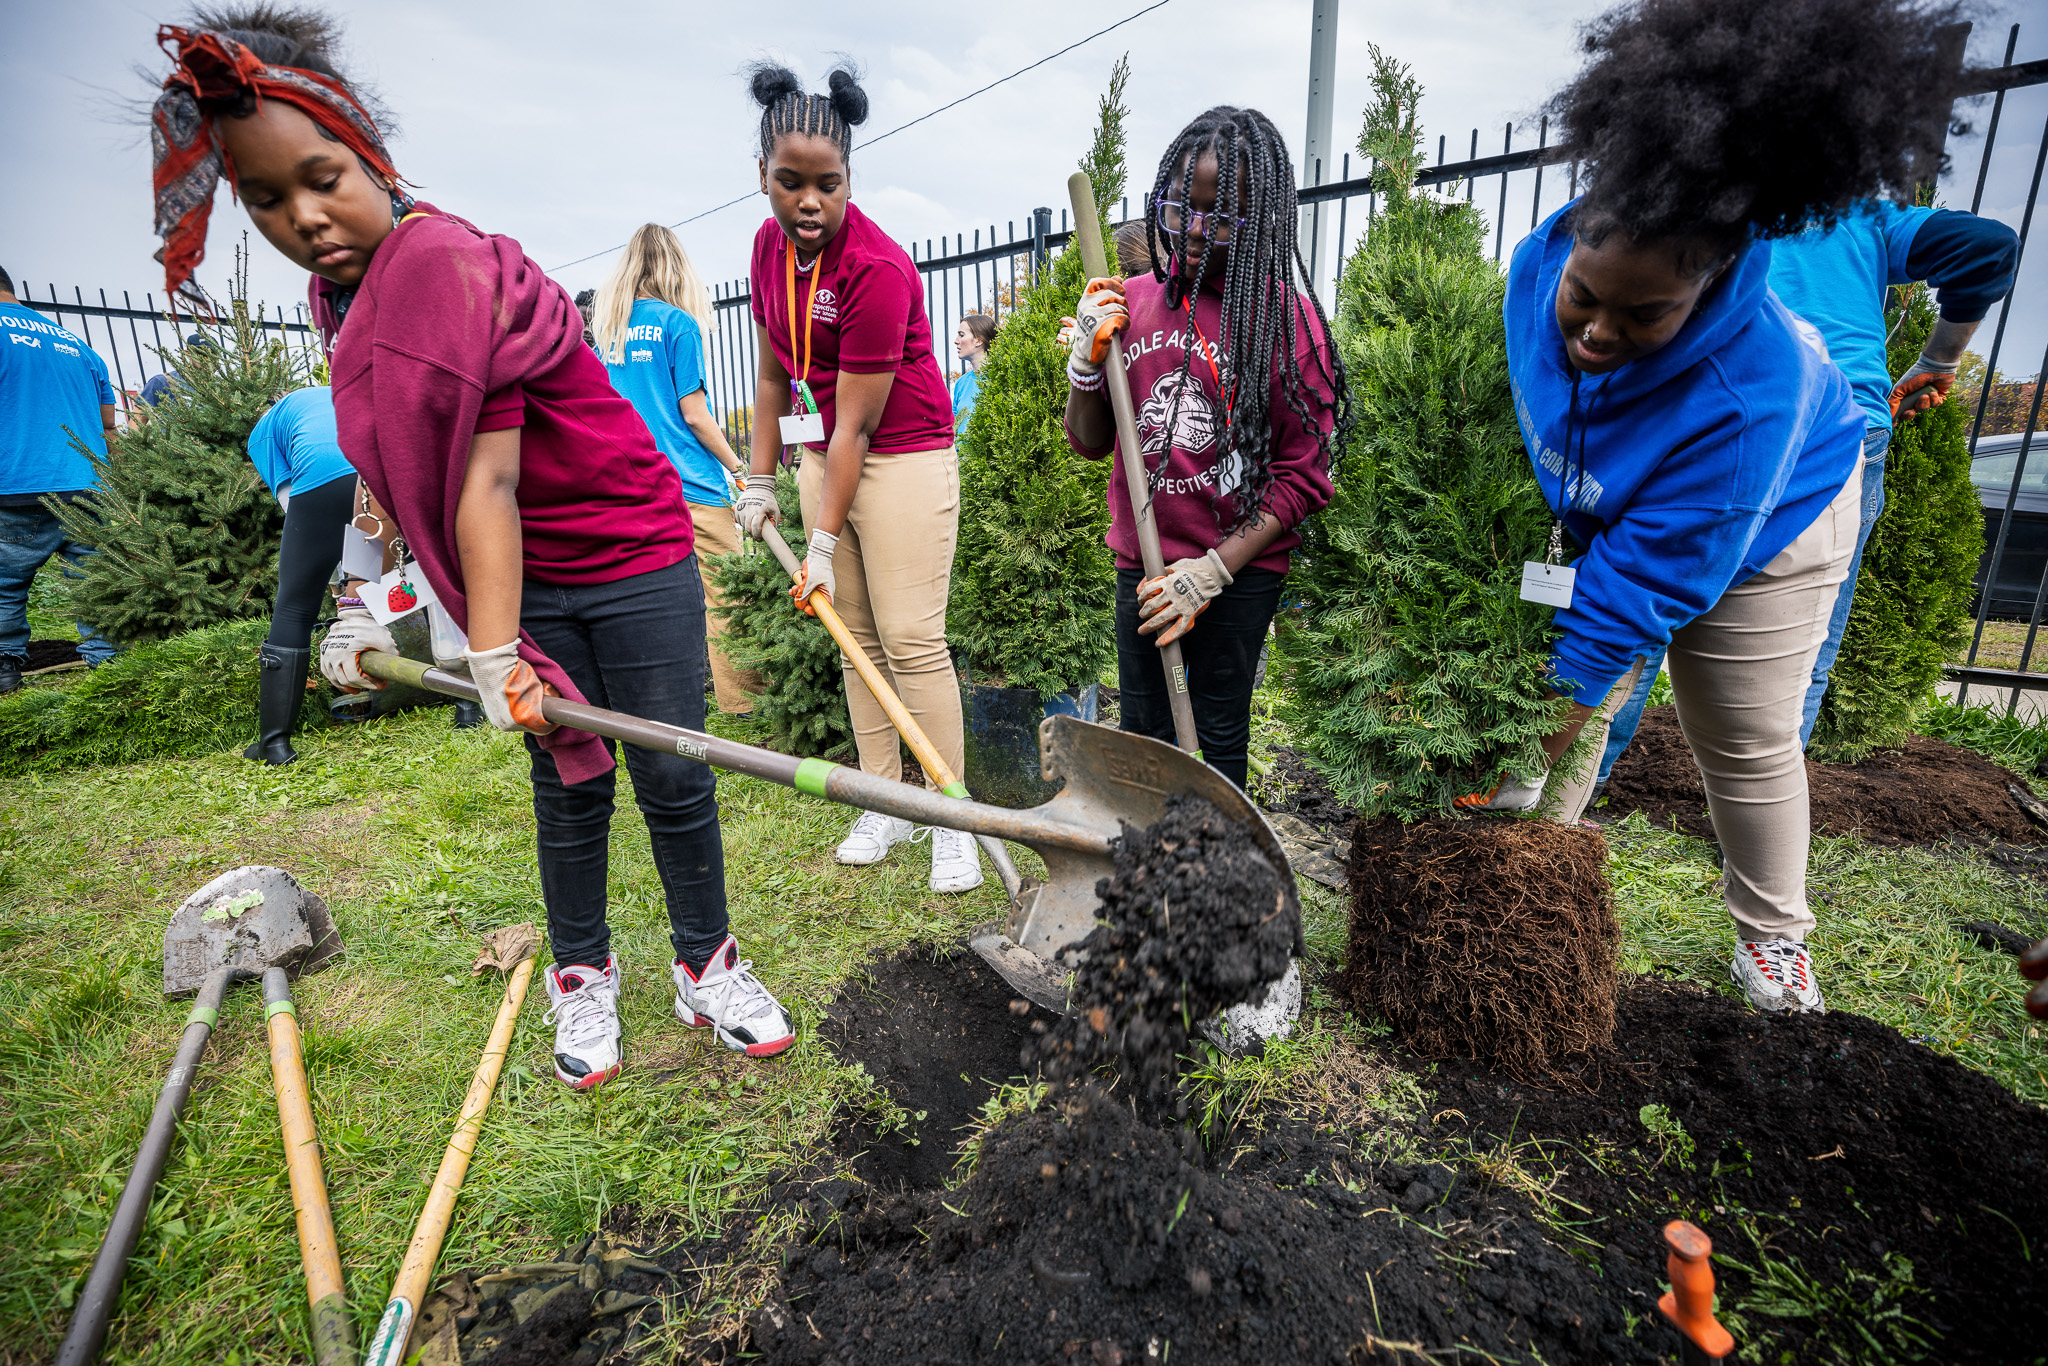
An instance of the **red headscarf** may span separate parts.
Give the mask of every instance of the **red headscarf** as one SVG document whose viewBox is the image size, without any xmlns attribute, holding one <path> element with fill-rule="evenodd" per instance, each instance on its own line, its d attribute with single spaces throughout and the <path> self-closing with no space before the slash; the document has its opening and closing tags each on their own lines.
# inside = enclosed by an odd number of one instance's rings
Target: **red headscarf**
<svg viewBox="0 0 2048 1366">
<path fill-rule="evenodd" d="M 265 97 L 279 99 L 301 110 L 394 185 L 401 183 L 373 119 L 340 81 L 328 75 L 296 67 L 267 65 L 244 45 L 223 33 L 166 25 L 159 28 L 158 41 L 175 63 L 152 112 L 153 182 L 156 230 L 164 244 L 155 257 L 165 266 L 167 289 L 201 304 L 204 299 L 188 282 L 204 255 L 207 224 L 217 184 L 224 174 L 233 188 L 236 177 L 215 132 L 212 118 L 200 110 L 200 100 L 233 98 L 247 91 L 259 106 Z"/>
</svg>

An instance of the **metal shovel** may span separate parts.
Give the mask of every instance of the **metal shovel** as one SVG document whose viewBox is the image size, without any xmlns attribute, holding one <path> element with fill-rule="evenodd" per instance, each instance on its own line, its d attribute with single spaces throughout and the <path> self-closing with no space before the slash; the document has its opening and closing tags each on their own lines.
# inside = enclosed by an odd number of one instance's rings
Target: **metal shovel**
<svg viewBox="0 0 2048 1366">
<path fill-rule="evenodd" d="M 543 701 L 543 715 L 552 722 L 758 778 L 852 807 L 1025 845 L 1044 858 L 1047 879 L 1019 879 L 1006 920 L 976 929 L 969 942 L 1020 994 L 1056 1012 L 1066 1009 L 1068 971 L 1057 962 L 1059 951 L 1086 936 L 1096 922 L 1096 881 L 1114 872 L 1110 849 L 1125 823 L 1142 827 L 1160 819 L 1168 795 L 1197 794 L 1249 829 L 1258 848 L 1285 879 L 1290 909 L 1297 908 L 1295 883 L 1284 849 L 1261 813 L 1235 785 L 1195 757 L 1160 741 L 1062 716 L 1048 717 L 1039 728 L 1044 780 L 1065 784 L 1052 800 L 1017 811 L 952 796 L 814 758 L 803 759 L 551 696 Z M 361 671 L 371 676 L 473 700 L 479 696 L 474 682 L 419 662 L 372 650 L 359 655 Z"/>
<path fill-rule="evenodd" d="M 319 968 L 343 950 L 326 904 L 280 868 L 247 865 L 224 874 L 192 894 L 173 916 L 164 939 L 164 988 L 167 998 L 196 996 L 181 1042 L 127 1181 L 55 1359 L 55 1366 L 85 1366 L 97 1357 L 121 1289 L 127 1263 L 142 1230 L 154 1190 L 164 1166 L 201 1057 L 229 987 L 237 981 L 254 981 L 275 967 L 294 977 Z"/>
</svg>

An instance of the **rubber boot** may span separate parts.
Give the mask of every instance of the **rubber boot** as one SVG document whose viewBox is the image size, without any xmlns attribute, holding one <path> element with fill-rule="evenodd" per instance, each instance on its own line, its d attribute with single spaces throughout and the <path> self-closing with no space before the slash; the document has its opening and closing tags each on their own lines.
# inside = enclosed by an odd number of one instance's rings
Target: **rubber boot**
<svg viewBox="0 0 2048 1366">
<path fill-rule="evenodd" d="M 273 765 L 289 764 L 298 757 L 289 742 L 305 698 L 310 649 L 288 649 L 266 642 L 260 648 L 259 735 L 255 743 L 245 749 L 243 757 Z"/>
<path fill-rule="evenodd" d="M 453 729 L 462 730 L 475 728 L 483 724 L 485 717 L 480 703 L 458 699 L 453 705 Z"/>
</svg>

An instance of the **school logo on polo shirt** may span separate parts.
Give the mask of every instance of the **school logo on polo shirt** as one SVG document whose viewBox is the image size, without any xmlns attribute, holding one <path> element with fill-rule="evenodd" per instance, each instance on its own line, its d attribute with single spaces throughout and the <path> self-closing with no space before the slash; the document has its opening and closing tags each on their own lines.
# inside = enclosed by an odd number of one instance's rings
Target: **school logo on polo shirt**
<svg viewBox="0 0 2048 1366">
<path fill-rule="evenodd" d="M 820 287 L 816 292 L 812 307 L 812 313 L 817 321 L 836 324 L 837 320 L 836 293 L 829 288 Z"/>
</svg>

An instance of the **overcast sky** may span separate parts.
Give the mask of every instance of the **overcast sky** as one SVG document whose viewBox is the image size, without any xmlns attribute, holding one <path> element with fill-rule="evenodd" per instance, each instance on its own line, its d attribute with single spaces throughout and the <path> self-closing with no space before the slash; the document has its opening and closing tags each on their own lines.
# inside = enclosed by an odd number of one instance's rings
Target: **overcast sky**
<svg viewBox="0 0 2048 1366">
<path fill-rule="evenodd" d="M 874 109 L 864 137 L 912 119 L 1142 8 L 1150 0 L 1040 0 L 1028 6 L 904 0 L 886 5 L 779 3 L 542 3 L 538 0 L 343 0 L 328 6 L 347 26 L 346 70 L 375 87 L 401 123 L 392 147 L 399 168 L 435 204 L 516 239 L 572 291 L 599 283 L 615 257 L 565 264 L 622 241 L 641 221 L 677 222 L 755 186 L 751 142 L 758 117 L 738 72 L 749 59 L 774 54 L 819 88 L 835 54 L 849 53 L 865 67 Z M 854 201 L 900 241 L 1022 222 L 1033 205 L 1063 206 L 1065 178 L 1086 148 L 1111 63 L 1132 54 L 1130 153 L 1135 182 L 1147 180 L 1165 143 L 1189 117 L 1216 102 L 1255 105 L 1272 115 L 1298 156 L 1304 129 L 1310 19 L 1309 0 L 1178 0 L 854 157 Z M 183 11 L 116 0 L 68 0 L 17 10 L 0 62 L 0 127 L 7 129 L 7 191 L 0 198 L 0 264 L 37 292 L 162 291 L 150 227 L 148 140 L 118 105 L 148 95 L 135 65 L 161 71 L 154 25 Z M 1482 155 L 1500 151 L 1504 124 L 1517 122 L 1516 147 L 1534 144 L 1536 108 L 1575 68 L 1574 29 L 1604 6 L 1597 0 L 1345 0 L 1338 31 L 1336 143 L 1353 144 L 1367 93 L 1369 41 L 1411 63 L 1426 88 L 1423 122 L 1461 158 L 1477 125 Z M 1982 211 L 2018 223 L 2048 107 L 2048 88 L 2009 96 Z M 741 277 L 765 203 L 757 197 L 680 230 L 708 279 Z M 2033 374 L 2048 340 L 2048 265 L 2037 250 L 2022 277 L 2000 369 Z M 201 281 L 220 292 L 247 219 L 222 191 Z M 254 294 L 275 303 L 302 299 L 305 282 L 252 233 Z M 1973 34 L 1971 62 L 1996 65 L 2017 6 L 2009 3 Z M 1954 143 L 1961 174 L 1944 188 L 1947 204 L 1968 207 L 1981 138 Z M 1510 185 L 1507 248 L 1529 224 L 1532 176 Z M 2021 36 L 2020 61 L 2048 53 L 2048 24 Z M 1543 210 L 1563 202 L 1563 174 L 1548 173 Z M 1492 210 L 1497 181 L 1478 196 Z"/>
</svg>

